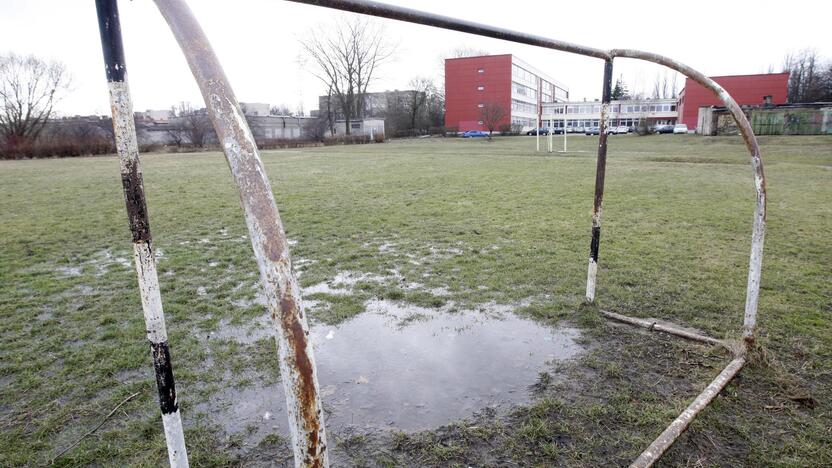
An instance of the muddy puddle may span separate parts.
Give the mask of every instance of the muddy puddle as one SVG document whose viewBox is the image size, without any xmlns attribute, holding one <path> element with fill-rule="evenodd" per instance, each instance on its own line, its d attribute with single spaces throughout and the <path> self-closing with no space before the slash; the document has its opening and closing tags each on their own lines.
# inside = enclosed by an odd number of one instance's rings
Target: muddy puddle
<svg viewBox="0 0 832 468">
<path fill-rule="evenodd" d="M 569 359 L 582 352 L 583 347 L 577 343 L 579 332 L 567 327 L 546 327 L 508 312 L 509 306 L 495 307 L 485 311 L 466 311 L 453 313 L 382 300 L 372 300 L 365 303 L 365 312 L 338 326 L 315 325 L 309 330 L 314 347 L 328 430 L 336 433 L 349 428 L 370 431 L 384 429 L 412 431 L 433 428 L 471 416 L 485 409 L 501 410 L 531 401 L 530 386 L 537 382 L 540 371 L 551 371 L 550 362 Z M 246 445 L 255 444 L 269 433 L 279 432 L 288 438 L 287 418 L 282 384 L 223 390 L 196 406 L 195 411 L 205 413 L 228 433 L 243 436 Z M 264 317 L 253 328 L 243 332 L 229 327 L 221 336 L 247 342 L 271 336 L 269 321 Z"/>
</svg>

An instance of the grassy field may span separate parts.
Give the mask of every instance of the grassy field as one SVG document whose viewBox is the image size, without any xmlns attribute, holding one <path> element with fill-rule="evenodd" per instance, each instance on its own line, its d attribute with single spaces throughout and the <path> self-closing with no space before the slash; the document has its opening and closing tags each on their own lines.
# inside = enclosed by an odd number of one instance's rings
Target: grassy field
<svg viewBox="0 0 832 468">
<path fill-rule="evenodd" d="M 469 308 L 485 303 L 520 304 L 515 312 L 551 326 L 562 322 L 581 329 L 589 352 L 540 376 L 533 403 L 498 416 L 487 411 L 432 431 L 329 432 L 339 464 L 395 466 L 568 465 L 623 465 L 633 459 L 721 369 L 728 358 L 718 350 L 605 322 L 583 299 L 588 250 L 597 138 L 576 136 L 567 154 L 534 153 L 534 139 L 521 137 L 487 140 L 431 139 L 396 141 L 383 144 L 263 152 L 296 262 L 301 259 L 303 287 L 330 280 L 344 270 L 398 278 L 357 284 L 350 295 L 318 293 L 310 297 L 326 305 L 310 311 L 313 321 L 338 325 L 361 313 L 368 299 L 384 298 L 436 309 L 450 303 Z M 138 293 L 116 157 L 0 162 L 0 466 L 43 465 L 99 423 L 122 399 L 139 392 L 94 434 L 56 461 L 58 465 L 157 465 L 166 463 L 165 447 Z M 831 466 L 832 455 L 832 137 L 764 137 L 761 141 L 769 188 L 769 212 L 760 303 L 760 340 L 751 362 L 660 462 L 668 466 Z M 742 320 L 753 208 L 753 186 L 747 155 L 739 137 L 611 136 L 600 255 L 598 307 L 636 316 L 666 319 L 721 337 L 736 337 Z M 210 417 L 195 417 L 193 409 L 227 386 L 244 387 L 279 380 L 273 340 L 204 339 L 226 326 L 244 324 L 263 314 L 255 300 L 257 275 L 238 200 L 223 155 L 215 152 L 177 155 L 149 154 L 142 161 L 164 304 L 189 453 L 193 465 L 292 464 L 285 436 L 276 433 L 251 446 L 228 434 Z M 402 282 L 418 280 L 420 288 L 403 288 Z"/>
</svg>

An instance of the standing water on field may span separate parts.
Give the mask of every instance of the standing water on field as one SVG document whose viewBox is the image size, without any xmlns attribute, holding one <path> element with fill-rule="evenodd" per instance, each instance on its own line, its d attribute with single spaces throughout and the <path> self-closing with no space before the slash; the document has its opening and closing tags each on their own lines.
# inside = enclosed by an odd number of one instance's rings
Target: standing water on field
<svg viewBox="0 0 832 468">
<path fill-rule="evenodd" d="M 580 333 L 572 328 L 544 326 L 512 314 L 510 306 L 492 306 L 489 314 L 478 311 L 446 312 L 382 300 L 372 300 L 365 303 L 365 312 L 337 326 L 315 325 L 309 328 L 314 349 L 327 429 L 333 431 L 349 426 L 367 430 L 387 428 L 408 431 L 434 428 L 472 415 L 478 411 L 528 403 L 531 398 L 530 386 L 536 383 L 540 372 L 551 370 L 550 362 L 570 359 L 584 349 L 577 342 Z M 198 406 L 197 411 L 207 411 L 230 434 L 243 433 L 255 441 L 274 431 L 288 436 L 286 406 L 282 383 L 220 392 Z M 250 342 L 273 335 L 266 316 L 258 329 L 244 332 L 227 327 L 213 336 Z"/>
</svg>

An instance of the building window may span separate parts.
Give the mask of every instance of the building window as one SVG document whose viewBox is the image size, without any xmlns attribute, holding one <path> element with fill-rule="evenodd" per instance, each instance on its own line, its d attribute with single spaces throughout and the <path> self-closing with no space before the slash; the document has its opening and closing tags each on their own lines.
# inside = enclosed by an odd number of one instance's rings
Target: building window
<svg viewBox="0 0 832 468">
<path fill-rule="evenodd" d="M 480 91 L 484 91 L 485 87 L 481 85 L 477 87 L 477 90 Z"/>
<path fill-rule="evenodd" d="M 478 75 L 479 74 L 483 74 L 485 73 L 485 69 L 483 68 L 481 68 L 477 70 Z"/>
<path fill-rule="evenodd" d="M 478 108 L 484 108 L 484 104 L 483 103 L 479 103 L 478 106 Z"/>
<path fill-rule="evenodd" d="M 537 105 L 513 99 L 512 102 L 512 111 L 527 113 L 533 114 L 537 113 Z"/>
<path fill-rule="evenodd" d="M 484 123 L 485 122 L 481 120 L 479 121 L 478 122 L 479 125 L 483 125 Z"/>
<path fill-rule="evenodd" d="M 351 123 L 351 129 L 361 129 L 361 123 L 359 122 L 354 122 L 356 123 Z"/>
</svg>

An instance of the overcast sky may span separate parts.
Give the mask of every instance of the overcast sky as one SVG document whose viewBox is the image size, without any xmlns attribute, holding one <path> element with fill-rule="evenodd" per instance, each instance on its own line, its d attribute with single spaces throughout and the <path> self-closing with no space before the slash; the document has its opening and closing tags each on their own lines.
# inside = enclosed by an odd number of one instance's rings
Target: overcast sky
<svg viewBox="0 0 832 468">
<path fill-rule="evenodd" d="M 832 59 L 832 1 L 702 0 L 681 2 L 559 1 L 514 2 L 485 0 L 423 0 L 417 1 L 389 0 L 396 4 L 601 48 L 635 48 L 668 55 L 710 75 L 763 73 L 771 66 L 779 73 L 785 53 L 810 46 L 823 56 Z M 294 110 L 302 105 L 306 112 L 317 107 L 317 97 L 324 87 L 298 63 L 299 42 L 312 26 L 337 21 L 345 13 L 278 0 L 190 0 L 190 4 L 216 50 L 240 101 L 285 104 Z M 59 105 L 60 114 L 109 114 L 107 91 L 93 0 L 0 0 L 0 53 L 32 54 L 64 62 L 73 76 L 73 91 Z M 377 20 L 383 23 L 390 41 L 398 44 L 395 59 L 380 69 L 372 90 L 405 89 L 412 77 L 425 76 L 441 79 L 441 58 L 455 47 L 474 47 L 494 54 L 513 53 L 569 87 L 572 99 L 597 99 L 600 94 L 602 67 L 601 60 L 389 20 Z M 119 1 L 129 76 L 135 110 L 165 109 L 182 100 L 203 106 L 200 95 L 176 42 L 151 0 Z M 662 68 L 638 61 L 619 59 L 615 63 L 615 76 L 623 75 L 631 90 L 648 89 Z"/>
</svg>

